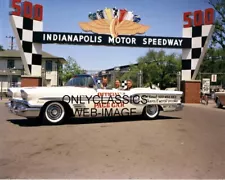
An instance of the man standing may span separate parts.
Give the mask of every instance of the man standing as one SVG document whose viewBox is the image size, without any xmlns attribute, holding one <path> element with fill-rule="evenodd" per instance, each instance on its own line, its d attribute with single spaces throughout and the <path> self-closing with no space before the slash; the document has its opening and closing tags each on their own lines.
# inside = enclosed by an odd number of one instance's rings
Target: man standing
<svg viewBox="0 0 225 180">
<path fill-rule="evenodd" d="M 108 79 L 103 77 L 101 87 L 101 89 L 109 89 L 108 84 Z"/>
<path fill-rule="evenodd" d="M 117 79 L 115 82 L 115 89 L 122 90 L 122 88 L 120 86 L 120 81 Z"/>
<path fill-rule="evenodd" d="M 131 80 L 127 80 L 127 88 L 124 90 L 130 90 L 132 87 L 132 81 Z"/>
</svg>

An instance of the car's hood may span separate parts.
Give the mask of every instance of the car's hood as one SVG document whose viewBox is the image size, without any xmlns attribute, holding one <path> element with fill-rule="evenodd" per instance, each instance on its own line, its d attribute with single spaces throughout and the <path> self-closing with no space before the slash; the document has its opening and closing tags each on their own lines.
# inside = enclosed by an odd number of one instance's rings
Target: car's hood
<svg viewBox="0 0 225 180">
<path fill-rule="evenodd" d="M 65 86 L 63 87 L 46 87 L 30 88 L 22 89 L 22 92 L 26 93 L 29 100 L 32 96 L 32 99 L 36 99 L 43 98 L 41 99 L 50 98 L 62 98 L 66 96 L 70 96 L 68 97 L 79 95 L 79 96 L 83 95 L 87 95 L 90 96 L 97 92 L 96 91 L 94 88 L 81 87 Z"/>
<path fill-rule="evenodd" d="M 225 91 L 221 92 L 215 92 L 215 95 L 225 95 Z"/>
<path fill-rule="evenodd" d="M 24 89 L 33 89 L 38 87 L 10 87 L 12 88 L 8 88 L 7 93 L 8 97 L 17 98 L 22 96 L 20 96 L 21 94 L 21 90 Z"/>
</svg>

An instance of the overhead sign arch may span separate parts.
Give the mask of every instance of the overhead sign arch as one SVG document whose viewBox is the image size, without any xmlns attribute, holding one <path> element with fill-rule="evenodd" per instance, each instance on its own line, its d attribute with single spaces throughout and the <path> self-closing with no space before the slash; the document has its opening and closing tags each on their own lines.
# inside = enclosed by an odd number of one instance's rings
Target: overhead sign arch
<svg viewBox="0 0 225 180">
<path fill-rule="evenodd" d="M 215 14 L 214 9 L 210 8 L 203 11 L 201 9 L 194 12 L 185 12 L 183 15 L 183 19 L 186 23 L 183 27 L 183 37 L 139 36 L 134 36 L 137 34 L 144 34 L 149 28 L 149 26 L 140 24 L 140 17 L 124 9 L 109 8 L 89 14 L 90 21 L 78 23 L 82 30 L 90 33 L 47 32 L 43 32 L 43 6 L 39 4 L 33 4 L 29 1 L 21 2 L 21 0 L 10 0 L 13 11 L 10 12 L 10 19 L 11 23 L 21 55 L 22 61 L 27 75 L 34 76 L 41 76 L 42 53 L 42 44 L 60 44 L 83 45 L 99 45 L 121 47 L 139 47 L 148 48 L 152 47 L 157 48 L 177 48 L 182 49 L 182 80 L 194 80 L 198 73 L 201 64 L 207 50 L 209 42 L 215 28 L 214 23 Z"/>
</svg>

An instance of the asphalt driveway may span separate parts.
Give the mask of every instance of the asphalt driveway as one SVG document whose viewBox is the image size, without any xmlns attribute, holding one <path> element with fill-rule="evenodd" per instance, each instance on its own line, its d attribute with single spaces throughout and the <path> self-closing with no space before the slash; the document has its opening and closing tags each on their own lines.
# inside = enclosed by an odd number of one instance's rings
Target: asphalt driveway
<svg viewBox="0 0 225 180">
<path fill-rule="evenodd" d="M 225 109 L 215 109 L 212 104 L 208 106 L 198 105 L 186 105 L 183 111 L 168 113 L 161 113 L 159 120 L 149 121 L 138 118 L 121 118 L 82 120 L 72 120 L 65 125 L 57 126 L 40 126 L 37 122 L 24 120 L 8 113 L 5 107 L 0 102 L 0 178 L 159 178 L 172 178 L 176 179 L 185 178 L 225 178 Z"/>
</svg>

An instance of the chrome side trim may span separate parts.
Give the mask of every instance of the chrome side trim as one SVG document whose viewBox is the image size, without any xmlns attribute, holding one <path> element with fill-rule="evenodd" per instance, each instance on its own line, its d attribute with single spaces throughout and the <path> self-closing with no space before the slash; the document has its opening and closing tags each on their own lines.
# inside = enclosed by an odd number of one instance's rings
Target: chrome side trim
<svg viewBox="0 0 225 180">
<path fill-rule="evenodd" d="M 57 101 L 62 101 L 63 99 L 64 98 L 56 97 L 46 97 L 42 98 L 39 98 L 39 100 L 54 101 L 52 100 Z"/>
</svg>

